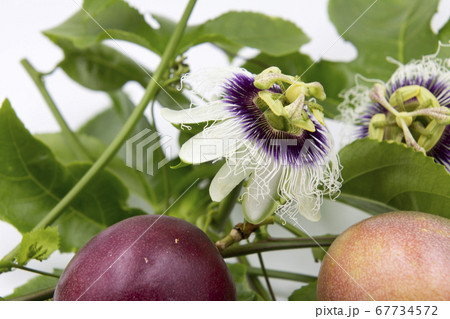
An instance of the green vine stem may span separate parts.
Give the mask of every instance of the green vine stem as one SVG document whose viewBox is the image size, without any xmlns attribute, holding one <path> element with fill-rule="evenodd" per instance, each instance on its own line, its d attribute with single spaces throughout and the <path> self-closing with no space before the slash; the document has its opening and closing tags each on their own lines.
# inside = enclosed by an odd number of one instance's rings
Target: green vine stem
<svg viewBox="0 0 450 319">
<path fill-rule="evenodd" d="M 167 68 L 173 59 L 178 45 L 184 32 L 189 17 L 197 0 L 189 0 L 184 12 L 173 33 L 165 50 L 160 63 L 146 89 L 143 96 L 116 137 L 104 152 L 72 189 L 58 203 L 33 229 L 34 230 L 43 228 L 52 224 L 58 218 L 71 202 L 84 188 L 109 162 L 115 155 L 127 138 L 143 114 L 148 104 L 154 97 L 159 87 L 159 82 Z M 11 262 L 14 258 L 18 250 L 18 246 L 5 256 L 0 264 L 5 261 Z"/>
<path fill-rule="evenodd" d="M 298 274 L 289 272 L 281 271 L 276 270 L 266 269 L 267 276 L 273 278 L 289 280 L 299 282 L 308 283 L 317 280 L 317 277 L 302 274 Z M 247 274 L 250 275 L 264 276 L 262 269 L 257 267 L 252 267 L 248 266 L 247 269 Z"/>
<path fill-rule="evenodd" d="M 265 265 L 263 260 L 262 255 L 259 251 L 257 254 L 258 258 L 265 281 L 271 297 L 272 301 L 276 301 L 276 298 L 273 290 L 270 281 L 269 277 L 266 271 Z"/>
<path fill-rule="evenodd" d="M 5 266 L 13 268 L 19 269 L 30 272 L 46 276 L 50 277 L 59 278 L 59 276 L 55 274 L 50 273 L 43 271 L 19 265 L 11 262 L 11 263 L 5 265 Z"/>
<path fill-rule="evenodd" d="M 87 160 L 92 161 L 93 159 L 74 133 L 69 127 L 47 90 L 44 83 L 42 79 L 42 74 L 37 71 L 30 63 L 27 59 L 21 59 L 21 63 L 39 90 L 46 103 L 61 129 L 64 138 L 68 144 L 71 150 L 74 154 L 78 160 Z"/>
<path fill-rule="evenodd" d="M 271 251 L 276 250 L 295 249 L 300 248 L 309 248 L 321 246 L 330 246 L 334 240 L 338 236 L 318 236 L 320 237 L 306 238 L 301 238 L 277 239 L 273 238 L 266 240 L 252 243 L 244 245 L 234 246 L 229 247 L 221 252 L 221 255 L 225 258 L 235 257 L 245 255 L 261 252 Z"/>
</svg>

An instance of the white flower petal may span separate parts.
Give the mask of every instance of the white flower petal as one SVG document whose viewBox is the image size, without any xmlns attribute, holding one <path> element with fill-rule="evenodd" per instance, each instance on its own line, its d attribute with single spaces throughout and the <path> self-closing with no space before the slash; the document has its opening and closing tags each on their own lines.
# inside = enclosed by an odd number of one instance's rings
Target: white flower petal
<svg viewBox="0 0 450 319">
<path fill-rule="evenodd" d="M 173 124 L 198 123 L 209 121 L 213 121 L 222 120 L 232 117 L 232 114 L 226 109 L 226 104 L 220 101 L 216 101 L 204 105 L 188 109 L 182 110 L 174 110 L 166 108 L 161 109 L 161 113 L 162 117 Z"/>
<path fill-rule="evenodd" d="M 242 180 L 249 176 L 251 171 L 245 168 L 237 162 L 235 166 L 227 162 L 222 166 L 213 179 L 210 186 L 209 192 L 211 197 L 213 201 L 219 202 L 225 198 Z"/>
<path fill-rule="evenodd" d="M 179 153 L 179 157 L 183 162 L 193 164 L 198 164 L 218 159 L 222 157 L 224 153 L 223 148 L 223 140 L 219 139 L 211 139 L 203 138 L 203 134 L 199 133 L 190 139 L 185 143 L 182 146 Z"/>
<path fill-rule="evenodd" d="M 223 91 L 223 86 L 225 82 L 235 74 L 240 73 L 246 73 L 248 72 L 240 68 L 234 67 L 224 67 L 220 68 L 214 67 L 216 68 L 206 68 L 190 73 L 183 77 L 182 82 L 187 84 L 192 87 L 192 91 L 206 99 L 210 101 L 218 99 L 222 95 Z"/>
<path fill-rule="evenodd" d="M 321 214 L 319 209 L 320 207 L 320 199 L 314 196 L 310 197 L 302 197 L 302 198 L 298 200 L 298 207 L 300 214 L 304 216 L 307 219 L 311 221 L 316 222 L 320 220 L 321 218 Z"/>
<path fill-rule="evenodd" d="M 242 137 L 240 132 L 236 130 L 234 131 L 230 130 L 235 124 L 231 121 L 226 121 L 220 124 L 217 124 L 207 128 L 203 131 L 194 136 L 182 145 L 179 154 L 180 159 L 185 163 L 198 164 L 218 159 L 222 157 L 230 157 L 236 150 L 239 146 L 239 142 Z"/>
<path fill-rule="evenodd" d="M 255 172 L 251 175 L 243 197 L 242 206 L 245 219 L 251 223 L 256 224 L 261 222 L 275 211 L 278 205 L 276 201 L 278 197 L 278 187 L 281 175 L 281 170 L 279 170 L 262 185 L 261 176 Z"/>
</svg>

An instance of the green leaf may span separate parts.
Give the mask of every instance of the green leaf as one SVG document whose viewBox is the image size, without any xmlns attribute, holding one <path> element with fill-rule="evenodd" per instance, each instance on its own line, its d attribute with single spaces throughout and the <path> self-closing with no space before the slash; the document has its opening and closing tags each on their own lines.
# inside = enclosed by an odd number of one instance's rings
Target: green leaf
<svg viewBox="0 0 450 319">
<path fill-rule="evenodd" d="M 337 199 L 341 201 L 364 210 L 372 214 L 376 214 L 396 210 L 408 210 L 424 212 L 450 218 L 450 175 L 442 165 L 435 163 L 433 159 L 402 144 L 375 141 L 367 139 L 358 140 L 343 148 L 339 154 L 343 166 L 342 175 L 344 181 L 341 190 L 341 194 Z"/>
<path fill-rule="evenodd" d="M 450 21 L 448 21 L 439 31 L 438 35 L 441 42 L 445 44 L 449 44 L 450 42 Z"/>
<path fill-rule="evenodd" d="M 54 289 L 58 281 L 58 278 L 46 276 L 40 276 L 35 277 L 31 279 L 26 283 L 14 289 L 14 291 L 12 294 L 5 297 L 6 300 L 15 298 L 27 295 L 46 290 Z M 53 273 L 56 275 L 60 275 L 62 273 L 62 269 L 54 269 Z"/>
<path fill-rule="evenodd" d="M 386 61 L 386 57 L 392 57 L 403 64 L 407 63 L 412 59 L 420 59 L 423 55 L 435 53 L 438 45 L 438 36 L 431 31 L 430 21 L 437 10 L 439 0 L 402 0 L 382 1 L 364 0 L 352 2 L 350 6 L 347 0 L 329 0 L 329 13 L 331 21 L 335 24 L 339 34 L 343 34 L 343 38 L 352 42 L 358 50 L 358 58 L 348 65 L 354 73 L 359 73 L 367 77 L 388 80 L 390 76 L 397 67 L 396 65 Z"/>
<path fill-rule="evenodd" d="M 439 50 L 436 55 L 436 58 L 441 59 L 447 59 L 450 55 L 450 46 L 448 45 L 446 46 L 441 46 L 439 49 Z"/>
<path fill-rule="evenodd" d="M 112 106 L 104 111 L 98 114 L 84 124 L 78 131 L 79 133 L 89 135 L 95 137 L 101 141 L 106 145 L 109 145 L 114 139 L 136 106 L 125 93 L 121 91 L 116 91 L 114 92 L 110 92 L 109 95 L 112 101 Z M 133 136 L 146 129 L 152 129 L 152 127 L 147 119 L 143 115 L 129 136 Z M 125 146 L 122 146 L 117 155 L 125 161 L 126 158 Z"/>
<path fill-rule="evenodd" d="M 175 88 L 171 86 L 164 86 L 164 88 L 159 91 L 156 98 L 160 105 L 164 107 L 176 110 L 188 109 L 191 105 L 191 101 L 179 91 Z"/>
<path fill-rule="evenodd" d="M 161 55 L 164 50 L 166 40 L 161 40 L 157 33 L 145 21 L 144 17 L 135 9 L 128 5 L 125 1 L 119 0 L 85 0 L 83 4 L 83 9 L 76 13 L 62 24 L 49 30 L 44 31 L 44 34 L 51 39 L 66 40 L 71 41 L 78 49 L 85 49 L 99 43 L 105 39 L 110 39 L 110 38 L 128 41 L 145 47 Z"/>
<path fill-rule="evenodd" d="M 87 88 L 94 90 L 109 91 L 113 99 L 124 99 L 115 92 L 112 92 L 120 89 L 123 85 L 129 81 L 135 81 L 145 88 L 153 74 L 135 62 L 129 57 L 110 47 L 102 44 L 95 44 L 85 49 L 80 49 L 76 47 L 69 41 L 55 37 L 50 38 L 59 46 L 63 49 L 65 57 L 58 65 L 68 76 L 81 85 Z M 174 109 L 183 109 L 190 107 L 190 100 L 175 88 L 171 86 L 166 86 L 157 93 L 157 99 L 162 106 Z"/>
<path fill-rule="evenodd" d="M 189 189 L 175 204 L 173 204 L 168 212 L 168 215 L 182 219 L 196 225 L 199 218 L 207 214 L 207 210 L 208 206 L 211 201 L 209 194 L 209 187 L 200 188 L 198 184 L 196 184 Z"/>
<path fill-rule="evenodd" d="M 296 75 L 301 76 L 313 63 L 312 59 L 308 56 L 297 52 L 286 55 L 277 57 L 262 53 L 251 59 L 246 61 L 246 63 L 242 66 L 249 71 L 255 74 L 259 73 L 265 69 L 272 66 L 277 66 L 285 74 L 296 76 Z M 301 81 L 306 81 L 306 78 L 301 77 Z"/>
<path fill-rule="evenodd" d="M 179 163 L 180 159 L 175 159 L 166 164 L 167 171 L 165 172 L 162 170 L 153 176 L 151 182 L 152 186 L 159 185 L 155 187 L 155 192 L 160 204 L 165 195 L 164 187 L 168 190 L 168 202 L 173 204 L 167 214 L 179 217 L 199 226 L 199 220 L 207 211 L 207 206 L 211 200 L 209 194 L 209 183 L 223 164 L 223 161 L 212 163 L 206 163 L 195 166 L 191 165 L 187 166 L 182 166 L 176 169 L 170 168 Z M 167 174 L 167 186 L 163 181 L 165 174 Z M 200 181 L 202 185 L 198 185 Z"/>
<path fill-rule="evenodd" d="M 135 9 L 129 6 L 126 2 L 119 0 L 102 1 L 98 0 L 86 0 L 81 10 L 60 25 L 43 33 L 51 39 L 67 40 L 80 49 L 85 49 L 111 37 L 117 39 L 128 41 L 141 45 L 161 55 L 176 24 L 165 17 L 154 15 L 160 26 L 159 30 L 155 30 L 148 25 L 142 15 Z M 241 47 L 246 46 L 255 48 L 272 55 L 282 55 L 298 51 L 301 45 L 308 42 L 308 37 L 293 23 L 280 18 L 270 17 L 259 13 L 247 12 L 229 12 L 197 26 L 188 27 L 176 53 L 181 54 L 194 45 L 206 42 L 212 42 L 236 52 Z M 100 28 L 93 19 L 97 21 L 104 29 Z"/>
<path fill-rule="evenodd" d="M 17 263 L 22 266 L 32 259 L 40 260 L 41 261 L 47 259 L 54 251 L 58 249 L 59 243 L 59 235 L 57 227 L 47 227 L 44 229 L 40 229 L 25 233 L 23 235 L 16 258 Z"/>
<path fill-rule="evenodd" d="M 262 52 L 275 56 L 279 56 L 298 51 L 301 45 L 307 43 L 309 39 L 294 23 L 280 18 L 267 16 L 259 13 L 251 12 L 230 12 L 208 21 L 201 27 L 202 31 L 199 36 L 211 42 L 219 42 L 227 44 L 227 42 L 258 49 Z"/>
<path fill-rule="evenodd" d="M 115 138 L 133 110 L 135 106 L 125 93 L 119 91 L 109 93 L 113 103 L 111 107 L 95 116 L 86 123 L 79 129 L 79 134 L 88 135 L 99 140 L 105 145 L 109 145 Z M 127 185 L 139 194 L 139 196 L 144 198 L 152 203 L 154 212 L 163 213 L 165 204 L 165 189 L 163 185 L 164 174 L 163 169 L 155 171 L 153 176 L 140 172 L 133 168 L 125 169 L 119 165 L 115 165 L 116 169 L 114 171 L 122 177 L 127 176 L 128 181 Z M 153 128 L 145 117 L 141 117 L 138 123 L 133 130 L 129 137 L 134 136 L 144 130 L 148 130 L 153 131 Z M 118 151 L 117 155 L 122 161 L 126 161 L 126 144 Z M 163 158 L 162 152 L 156 151 L 153 155 L 154 163 L 159 163 Z M 158 143 L 158 141 L 153 142 Z"/>
<path fill-rule="evenodd" d="M 311 248 L 313 256 L 314 259 L 316 263 L 323 260 L 329 247 L 314 247 L 312 248 Z M 325 236 L 334 236 L 336 235 L 329 234 L 323 235 Z"/>
<path fill-rule="evenodd" d="M 246 266 L 242 264 L 227 264 L 228 267 L 231 273 L 236 287 L 237 297 L 237 301 L 263 301 L 262 297 L 260 296 L 254 291 L 250 289 L 248 283 L 246 274 L 247 274 Z"/>
<path fill-rule="evenodd" d="M 258 49 L 262 52 L 276 56 L 283 55 L 298 51 L 300 46 L 308 42 L 309 38 L 292 22 L 276 17 L 270 17 L 260 13 L 250 12 L 228 12 L 216 18 L 209 20 L 203 24 L 187 28 L 185 35 L 182 40 L 178 52 L 182 53 L 191 47 L 198 44 L 206 42 L 211 42 L 231 52 L 229 53 L 236 53 L 241 47 L 250 47 Z M 154 18 L 158 21 L 161 26 L 159 32 L 160 38 L 167 37 L 174 28 L 175 23 L 163 17 L 155 15 Z"/>
<path fill-rule="evenodd" d="M 60 251 L 65 252 L 76 251 L 86 243 L 91 238 L 99 232 L 112 225 L 124 219 L 134 216 L 145 214 L 137 209 L 131 209 L 127 207 L 128 191 L 117 177 L 107 171 L 102 171 L 101 175 L 91 181 L 81 193 L 81 194 L 74 199 L 71 206 L 74 208 L 62 215 L 54 224 L 57 225 L 61 235 L 61 244 Z M 91 165 L 74 163 L 66 167 L 73 179 L 73 185 L 85 174 Z"/>
<path fill-rule="evenodd" d="M 175 170 L 170 169 L 171 166 L 178 164 L 178 160 L 173 160 L 160 169 L 156 170 L 153 176 L 142 173 L 134 169 L 135 178 L 128 176 L 129 183 L 125 181 L 126 185 L 133 191 L 149 199 L 155 212 L 162 213 L 165 208 L 165 200 L 167 197 L 175 199 L 185 191 L 197 178 L 201 179 L 212 178 L 217 171 L 220 163 L 212 164 L 207 164 L 194 167 L 191 166 Z M 100 140 L 105 145 L 109 145 L 119 131 L 134 108 L 134 104 L 129 99 L 123 92 L 115 92 L 111 94 L 114 103 L 112 107 L 94 117 L 85 124 L 79 131 L 80 133 L 94 137 Z M 152 128 L 145 118 L 142 118 L 130 136 L 137 134 L 143 130 Z M 129 175 L 129 170 L 124 169 L 118 165 L 114 165 L 111 169 L 122 178 Z M 118 154 L 121 159 L 125 160 L 126 156 L 125 147 L 122 147 Z M 162 160 L 162 152 L 155 152 L 155 162 Z M 168 188 L 163 184 L 167 174 L 168 178 Z M 140 181 L 140 185 L 135 184 L 136 180 Z"/>
<path fill-rule="evenodd" d="M 108 46 L 101 44 L 94 45 L 85 49 L 79 49 L 74 46 L 68 41 L 60 41 L 56 43 L 63 49 L 65 56 L 64 60 L 58 64 L 73 80 L 86 87 L 93 90 L 113 91 L 121 88 L 127 81 L 136 81 L 145 87 L 150 79 L 149 72 L 143 69 L 135 62 L 128 57 Z"/>
<path fill-rule="evenodd" d="M 0 218 L 14 226 L 22 233 L 30 232 L 75 184 L 88 169 L 91 165 L 85 164 L 73 164 L 67 167 L 58 162 L 48 147 L 34 137 L 27 131 L 14 112 L 8 100 L 5 100 L 0 110 Z M 58 228 L 60 235 L 60 250 L 64 252 L 69 251 L 75 251 L 97 233 L 107 227 L 121 220 L 139 213 L 126 207 L 126 202 L 128 198 L 128 191 L 117 177 L 104 170 L 80 193 L 54 224 Z"/>
<path fill-rule="evenodd" d="M 322 247 L 315 247 L 311 249 L 312 251 L 313 257 L 316 263 L 320 261 L 322 261 L 326 254 L 325 251 L 323 251 Z"/>
<path fill-rule="evenodd" d="M 149 201 L 148 185 L 146 179 L 141 172 L 127 166 L 125 164 L 122 160 L 115 156 L 108 164 L 107 168 L 113 173 L 117 175 L 130 192 L 144 201 Z M 57 160 L 67 165 L 77 161 L 76 157 L 66 142 L 65 137 L 60 133 L 52 133 L 50 134 L 43 134 L 35 135 L 36 138 L 40 140 L 51 149 Z M 81 134 L 77 134 L 77 137 L 84 147 L 94 159 L 98 159 L 106 149 L 105 144 L 98 139 L 94 137 Z M 149 211 L 148 205 L 142 208 Z"/>
<path fill-rule="evenodd" d="M 289 296 L 288 300 L 291 301 L 317 301 L 317 292 L 316 294 L 317 280 L 306 285 L 301 287 L 301 288 L 296 290 Z"/>
<path fill-rule="evenodd" d="M 224 160 L 213 163 L 202 163 L 202 165 L 192 165 L 169 170 L 169 179 L 174 182 L 171 184 L 173 185 L 172 194 L 175 194 L 175 196 L 180 195 L 197 179 L 201 181 L 210 182 L 224 163 Z M 170 167 L 179 163 L 179 159 L 176 159 L 169 163 Z"/>
</svg>

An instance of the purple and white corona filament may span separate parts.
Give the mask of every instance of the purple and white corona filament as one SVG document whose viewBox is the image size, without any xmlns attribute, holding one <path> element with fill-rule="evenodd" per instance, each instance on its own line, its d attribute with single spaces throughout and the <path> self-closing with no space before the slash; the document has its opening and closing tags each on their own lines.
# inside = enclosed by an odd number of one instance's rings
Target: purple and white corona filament
<svg viewBox="0 0 450 319">
<path fill-rule="evenodd" d="M 318 220 L 321 216 L 319 210 L 324 193 L 336 193 L 340 186 L 340 170 L 338 158 L 333 149 L 333 143 L 330 135 L 324 124 L 321 106 L 315 102 L 314 98 L 321 99 L 325 97 L 322 86 L 317 83 L 304 83 L 293 77 L 284 75 L 276 68 L 270 68 L 256 76 L 242 69 L 228 68 L 224 69 L 207 70 L 197 73 L 190 74 L 182 81 L 189 85 L 194 93 L 202 97 L 200 105 L 187 110 L 177 111 L 166 109 L 161 110 L 163 117 L 174 124 L 185 126 L 194 123 L 208 122 L 206 128 L 182 145 L 179 155 L 182 162 L 196 164 L 225 158 L 226 162 L 217 173 L 210 185 L 210 196 L 215 201 L 221 201 L 238 185 L 245 180 L 242 201 L 243 212 L 246 220 L 253 223 L 261 222 L 275 211 L 280 214 L 288 213 L 292 216 L 299 212 L 310 220 Z M 284 89 L 286 82 L 290 86 Z"/>
<path fill-rule="evenodd" d="M 387 83 L 377 83 L 371 88 L 365 85 L 360 84 L 344 93 L 344 101 L 339 107 L 344 119 L 358 126 L 355 134 L 357 138 L 367 137 L 381 141 L 385 140 L 401 142 L 434 158 L 435 162 L 442 164 L 450 172 L 450 59 L 439 59 L 434 56 L 426 56 L 419 60 L 414 60 L 404 66 L 400 64 Z"/>
</svg>

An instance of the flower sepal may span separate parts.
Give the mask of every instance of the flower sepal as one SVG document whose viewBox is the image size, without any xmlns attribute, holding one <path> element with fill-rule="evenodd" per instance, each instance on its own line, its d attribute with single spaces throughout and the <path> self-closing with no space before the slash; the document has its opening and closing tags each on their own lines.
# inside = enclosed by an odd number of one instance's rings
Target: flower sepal
<svg viewBox="0 0 450 319">
<path fill-rule="evenodd" d="M 180 162 L 178 164 L 170 166 L 170 168 L 174 170 L 178 169 L 192 165 L 191 163 L 187 163 L 182 161 L 181 159 Z"/>
<path fill-rule="evenodd" d="M 245 220 L 253 224 L 258 224 L 264 221 L 268 217 L 272 215 L 277 209 L 280 204 L 279 202 L 278 187 L 282 173 L 279 171 L 267 182 L 260 181 L 255 173 L 251 174 L 248 180 L 244 184 L 244 193 L 241 202 Z"/>
</svg>

